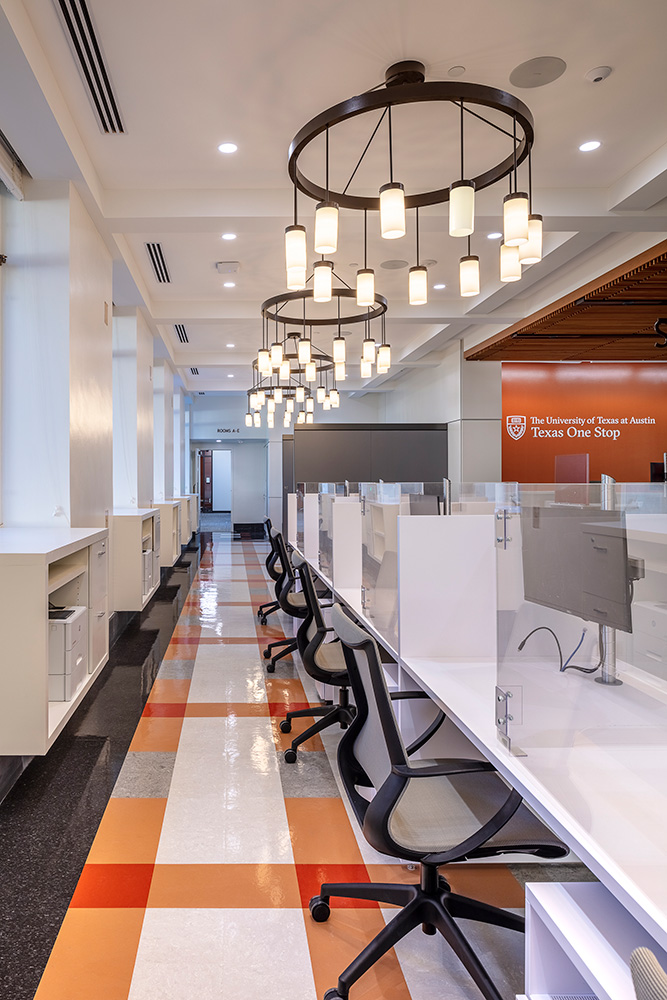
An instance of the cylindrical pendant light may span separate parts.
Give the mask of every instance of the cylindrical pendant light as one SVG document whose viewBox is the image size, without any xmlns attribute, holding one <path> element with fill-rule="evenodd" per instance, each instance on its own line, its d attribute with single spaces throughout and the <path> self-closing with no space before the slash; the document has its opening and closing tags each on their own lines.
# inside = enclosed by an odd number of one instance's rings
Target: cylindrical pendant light
<svg viewBox="0 0 667 1000">
<path fill-rule="evenodd" d="M 453 237 L 466 237 L 474 233 L 475 185 L 473 181 L 465 180 L 459 180 L 450 185 L 449 212 L 449 235 Z"/>
<path fill-rule="evenodd" d="M 333 262 L 326 260 L 322 260 L 315 263 L 313 271 L 313 299 L 317 302 L 329 302 L 332 297 L 332 286 Z"/>
<path fill-rule="evenodd" d="M 253 424 L 253 415 L 250 411 L 245 414 L 245 426 L 250 428 Z"/>
<path fill-rule="evenodd" d="M 274 428 L 274 413 L 272 412 L 268 412 L 267 415 L 267 428 L 272 429 Z"/>
<path fill-rule="evenodd" d="M 404 186 L 396 181 L 383 185 L 380 189 L 380 214 L 381 234 L 384 239 L 395 239 L 405 236 L 406 229 L 405 220 L 405 203 Z"/>
<path fill-rule="evenodd" d="M 271 369 L 279 369 L 283 359 L 283 348 L 281 342 L 276 341 L 271 344 L 270 353 Z"/>
<path fill-rule="evenodd" d="M 271 395 L 267 400 L 267 413 L 274 413 L 276 405 L 275 400 Z"/>
<path fill-rule="evenodd" d="M 322 403 L 326 394 L 326 388 L 322 385 L 318 385 L 316 392 L 316 399 L 319 404 Z"/>
<path fill-rule="evenodd" d="M 334 366 L 334 371 L 335 377 L 337 381 L 341 381 L 345 380 L 346 376 L 345 362 L 336 362 Z"/>
<path fill-rule="evenodd" d="M 376 355 L 376 342 L 372 337 L 368 336 L 362 341 L 362 360 L 371 364 L 375 363 Z"/>
<path fill-rule="evenodd" d="M 305 423 L 310 424 L 314 423 L 314 414 L 310 412 L 307 412 L 305 416 Z"/>
<path fill-rule="evenodd" d="M 529 200 L 526 192 L 515 192 L 504 197 L 503 204 L 504 244 L 508 247 L 517 247 L 529 240 Z"/>
<path fill-rule="evenodd" d="M 291 425 L 291 415 L 289 412 L 285 412 L 283 422 L 283 426 L 288 429 Z"/>
<path fill-rule="evenodd" d="M 332 389 L 329 394 L 331 408 L 339 408 L 340 402 L 340 397 L 339 393 L 337 389 Z"/>
<path fill-rule="evenodd" d="M 305 388 L 302 384 L 296 387 L 296 402 L 303 403 L 305 399 Z"/>
<path fill-rule="evenodd" d="M 331 409 L 331 403 L 330 396 L 327 395 L 324 400 L 323 403 L 323 410 L 327 411 Z"/>
<path fill-rule="evenodd" d="M 265 390 L 261 389 L 257 393 L 258 406 L 259 404 L 260 408 L 264 406 L 266 401 L 266 395 Z"/>
<path fill-rule="evenodd" d="M 480 294 L 480 265 L 478 256 L 469 254 L 460 259 L 459 266 L 460 293 L 462 297 L 474 296 Z"/>
<path fill-rule="evenodd" d="M 319 254 L 332 254 L 336 252 L 338 239 L 338 204 L 328 201 L 323 201 L 316 206 L 315 217 L 315 234 L 314 251 Z"/>
<path fill-rule="evenodd" d="M 288 381 L 290 377 L 290 362 L 288 359 L 284 359 L 280 367 L 279 374 L 279 378 L 284 381 Z"/>
<path fill-rule="evenodd" d="M 310 396 L 305 400 L 306 406 L 306 413 L 310 413 L 314 412 L 314 404 L 315 402 L 312 396 Z"/>
<path fill-rule="evenodd" d="M 317 376 L 317 369 L 315 361 L 309 361 L 305 366 L 305 377 L 306 381 L 311 382 L 316 380 Z"/>
<path fill-rule="evenodd" d="M 258 350 L 257 360 L 258 370 L 261 375 L 270 374 L 271 368 L 270 354 L 268 350 L 264 348 Z"/>
<path fill-rule="evenodd" d="M 360 374 L 362 379 L 366 379 L 372 377 L 372 366 L 370 362 L 362 359 L 360 365 Z"/>
<path fill-rule="evenodd" d="M 259 411 L 256 411 L 254 414 L 253 421 L 254 427 L 257 428 L 261 427 L 261 415 Z"/>
<path fill-rule="evenodd" d="M 333 339 L 333 359 L 334 363 L 345 363 L 346 357 L 346 343 L 344 338 L 339 335 Z"/>
<path fill-rule="evenodd" d="M 426 267 L 422 266 L 416 266 L 409 269 L 409 305 L 422 305 L 427 303 L 427 290 L 428 284 Z"/>
<path fill-rule="evenodd" d="M 297 423 L 301 424 L 305 423 L 306 415 L 305 410 L 301 410 L 298 412 L 297 419 Z"/>
<path fill-rule="evenodd" d="M 249 399 L 249 404 L 251 409 L 255 409 L 259 406 L 257 392 L 251 392 Z"/>
<path fill-rule="evenodd" d="M 294 400 L 291 396 L 286 399 L 286 414 L 292 414 L 294 411 Z"/>
<path fill-rule="evenodd" d="M 307 281 L 307 269 L 304 267 L 292 267 L 287 270 L 287 287 L 289 291 L 302 290 L 306 287 Z"/>
<path fill-rule="evenodd" d="M 519 247 L 502 244 L 500 248 L 500 280 L 503 282 L 510 282 L 520 280 L 521 276 L 521 264 L 519 258 Z"/>
<path fill-rule="evenodd" d="M 385 374 L 389 369 L 391 365 L 391 352 L 390 345 L 386 344 L 383 344 L 379 346 L 377 354 L 377 370 L 378 374 Z"/>
<path fill-rule="evenodd" d="M 356 301 L 358 306 L 362 307 L 374 305 L 375 299 L 375 273 L 373 269 L 361 269 L 357 271 L 356 290 Z"/>
<path fill-rule="evenodd" d="M 312 343 L 310 339 L 305 337 L 305 331 L 304 334 L 298 342 L 298 361 L 300 365 L 305 365 L 311 361 L 311 349 Z"/>
<path fill-rule="evenodd" d="M 519 246 L 519 259 L 522 264 L 531 264 L 536 263 L 542 260 L 543 222 L 542 216 L 537 214 L 529 214 L 529 241 Z"/>
<path fill-rule="evenodd" d="M 285 230 L 285 249 L 286 269 L 288 272 L 293 268 L 302 268 L 304 271 L 307 267 L 306 227 L 299 225 L 290 225 Z"/>
<path fill-rule="evenodd" d="M 283 390 L 281 386 L 276 386 L 273 393 L 275 402 L 277 405 L 281 405 L 283 401 Z"/>
</svg>

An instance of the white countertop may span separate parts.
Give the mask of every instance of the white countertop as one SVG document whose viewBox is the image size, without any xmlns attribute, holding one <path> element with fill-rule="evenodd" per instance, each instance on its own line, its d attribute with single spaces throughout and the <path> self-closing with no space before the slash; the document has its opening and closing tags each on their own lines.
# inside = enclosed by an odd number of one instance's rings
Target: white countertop
<svg viewBox="0 0 667 1000">
<path fill-rule="evenodd" d="M 119 508 L 113 508 L 112 513 L 112 517 L 130 517 L 134 516 L 144 519 L 148 517 L 153 516 L 159 513 L 158 507 L 148 508 Z"/>
<path fill-rule="evenodd" d="M 72 528 L 64 526 L 45 527 L 3 526 L 0 530 L 0 557 L 13 557 L 23 555 L 43 557 L 47 561 L 60 558 L 87 545 L 106 537 L 108 533 L 107 528 Z"/>
</svg>

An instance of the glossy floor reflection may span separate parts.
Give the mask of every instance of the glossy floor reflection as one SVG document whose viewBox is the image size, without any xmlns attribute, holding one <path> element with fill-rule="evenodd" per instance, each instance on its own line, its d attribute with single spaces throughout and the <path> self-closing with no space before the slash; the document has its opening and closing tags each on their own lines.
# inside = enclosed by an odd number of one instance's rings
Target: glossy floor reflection
<svg viewBox="0 0 667 1000">
<path fill-rule="evenodd" d="M 336 899 L 330 921 L 315 925 L 306 907 L 322 881 L 414 880 L 414 873 L 371 850 L 350 818 L 339 793 L 335 768 L 336 732 L 312 740 L 303 748 L 295 765 L 285 765 L 281 751 L 308 720 L 295 724 L 292 736 L 280 733 L 279 723 L 287 709 L 316 702 L 316 692 L 291 658 L 280 661 L 274 675 L 267 675 L 260 651 L 268 639 L 281 637 L 290 625 L 279 615 L 262 628 L 254 611 L 267 598 L 266 545 L 215 534 L 187 599 L 138 724 L 101 821 L 37 993 L 36 1000 L 246 1000 L 263 993 L 279 1000 L 315 1000 L 336 982 L 338 974 L 393 913 L 368 902 Z M 353 987 L 351 1000 L 479 1000 L 478 992 L 441 940 L 414 932 Z M 522 906 L 523 890 L 505 865 L 470 865 L 447 873 L 455 889 L 502 906 Z M 522 991 L 522 936 L 482 926 L 474 939 L 506 997 Z"/>
</svg>

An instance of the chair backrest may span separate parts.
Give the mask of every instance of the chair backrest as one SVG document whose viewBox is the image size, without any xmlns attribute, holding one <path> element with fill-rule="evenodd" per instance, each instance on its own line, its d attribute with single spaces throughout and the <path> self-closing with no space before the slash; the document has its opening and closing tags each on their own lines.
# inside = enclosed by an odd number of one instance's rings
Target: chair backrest
<svg viewBox="0 0 667 1000">
<path fill-rule="evenodd" d="M 279 543 L 278 539 L 280 534 L 276 529 L 271 528 L 269 534 L 271 546 L 271 552 L 266 563 L 267 570 L 272 579 L 275 581 L 275 587 L 276 599 L 283 586 L 287 570 L 285 563 L 281 558 Z"/>
<path fill-rule="evenodd" d="M 297 642 L 300 655 L 305 665 L 305 656 L 307 648 L 317 635 L 318 629 L 318 624 L 315 619 L 317 614 L 318 622 L 321 617 L 321 612 L 307 562 L 303 556 L 294 552 L 292 559 L 292 564 L 298 575 L 306 603 L 308 614 L 299 627 L 297 634 Z"/>
<path fill-rule="evenodd" d="M 283 568 L 283 572 L 276 584 L 276 597 L 282 610 L 293 617 L 302 618 L 307 617 L 307 610 L 305 606 L 298 609 L 287 600 L 288 594 L 296 590 L 296 577 L 292 563 L 289 558 L 282 534 L 273 528 L 271 534 L 276 543 L 278 551 L 278 557 Z"/>
<path fill-rule="evenodd" d="M 634 949 L 631 955 L 631 972 L 637 1000 L 667 1000 L 667 975 L 651 950 L 644 947 Z"/>
<path fill-rule="evenodd" d="M 389 775 L 393 764 L 407 764 L 407 755 L 393 710 L 377 646 L 371 636 L 346 615 L 338 603 L 332 610 L 331 621 L 336 634 L 343 644 L 350 682 L 357 707 L 357 715 L 351 727 L 343 736 L 340 746 L 341 755 L 350 754 L 378 791 Z M 340 767 L 348 795 L 353 799 L 354 789 L 348 787 L 349 768 Z M 351 743 L 351 747 L 342 745 Z"/>
</svg>

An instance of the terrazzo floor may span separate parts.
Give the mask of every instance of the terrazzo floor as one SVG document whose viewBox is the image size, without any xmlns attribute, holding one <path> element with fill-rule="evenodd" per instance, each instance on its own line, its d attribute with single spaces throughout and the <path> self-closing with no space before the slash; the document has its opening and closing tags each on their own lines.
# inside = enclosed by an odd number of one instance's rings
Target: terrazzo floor
<svg viewBox="0 0 667 1000">
<path fill-rule="evenodd" d="M 415 873 L 369 848 L 340 796 L 335 769 L 336 732 L 309 741 L 294 765 L 285 764 L 281 752 L 309 720 L 297 721 L 289 737 L 278 730 L 285 711 L 317 702 L 316 691 L 291 658 L 279 661 L 275 674 L 268 675 L 260 652 L 267 641 L 283 635 L 290 624 L 275 614 L 263 628 L 256 619 L 256 606 L 267 600 L 266 543 L 235 540 L 229 535 L 214 534 L 171 638 L 36 993 L 36 1000 L 250 1000 L 265 994 L 275 1000 L 315 1000 L 336 982 L 339 973 L 396 911 L 366 902 L 335 899 L 328 923 L 313 923 L 306 906 L 322 881 L 414 881 Z M 351 1000 L 480 1000 L 478 991 L 441 940 L 413 931 L 351 990 Z M 505 997 L 513 997 L 522 987 L 523 937 L 510 931 L 479 926 L 470 935 Z M 523 888 L 505 864 L 453 866 L 446 875 L 456 890 L 504 907 L 522 907 Z"/>
</svg>

